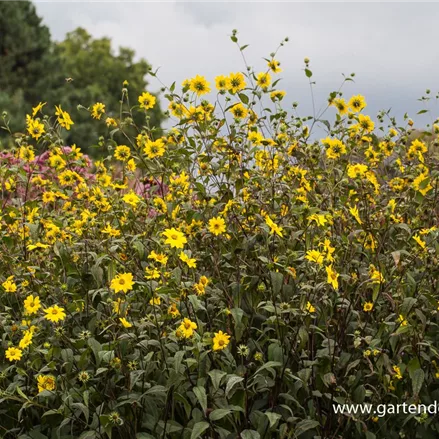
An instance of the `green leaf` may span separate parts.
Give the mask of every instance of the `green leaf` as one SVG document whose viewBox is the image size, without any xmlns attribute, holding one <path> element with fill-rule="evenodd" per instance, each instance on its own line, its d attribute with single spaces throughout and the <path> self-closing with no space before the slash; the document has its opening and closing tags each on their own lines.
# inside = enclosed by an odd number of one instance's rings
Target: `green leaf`
<svg viewBox="0 0 439 439">
<path fill-rule="evenodd" d="M 361 385 L 357 387 L 353 393 L 352 397 L 354 402 L 358 403 L 362 403 L 365 399 L 366 394 L 365 387 L 362 385 Z"/>
<path fill-rule="evenodd" d="M 282 416 L 280 414 L 271 412 L 265 412 L 265 414 L 269 420 L 269 424 L 270 428 L 274 427 Z"/>
<path fill-rule="evenodd" d="M 278 362 L 282 362 L 283 360 L 283 354 L 282 347 L 277 343 L 271 343 L 268 348 L 268 359 L 271 361 Z"/>
<path fill-rule="evenodd" d="M 261 372 L 261 371 L 269 368 L 280 367 L 282 366 L 282 364 L 281 362 L 273 361 L 269 361 L 266 363 L 258 369 L 255 373 L 255 375 L 256 375 Z"/>
<path fill-rule="evenodd" d="M 103 274 L 104 274 L 103 270 L 100 266 L 96 265 L 94 265 L 91 269 L 91 273 L 98 287 L 101 287 L 103 282 Z"/>
<path fill-rule="evenodd" d="M 236 375 L 230 375 L 228 379 L 225 392 L 225 396 L 228 397 L 229 393 L 235 385 L 243 381 L 245 379 Z"/>
<path fill-rule="evenodd" d="M 257 431 L 253 430 L 243 430 L 241 433 L 241 438 L 244 439 L 260 439 L 260 435 Z"/>
<path fill-rule="evenodd" d="M 193 388 L 193 391 L 198 400 L 199 401 L 204 413 L 206 412 L 207 408 L 207 397 L 205 388 L 201 386 L 196 386 L 198 387 Z"/>
<path fill-rule="evenodd" d="M 179 372 L 183 358 L 184 358 L 185 352 L 183 351 L 179 351 L 175 353 L 174 358 L 174 368 L 176 372 Z"/>
<path fill-rule="evenodd" d="M 425 375 L 424 371 L 422 369 L 418 369 L 412 373 L 412 382 L 413 392 L 415 396 L 419 395 L 419 393 L 422 387 L 424 381 Z"/>
<path fill-rule="evenodd" d="M 311 78 L 312 76 L 312 71 L 308 70 L 310 69 L 305 69 L 305 73 L 307 77 L 307 78 Z"/>
<path fill-rule="evenodd" d="M 283 277 L 282 273 L 278 272 L 273 272 L 273 270 L 270 274 L 273 291 L 273 292 L 275 295 L 279 294 L 282 288 L 283 281 Z"/>
<path fill-rule="evenodd" d="M 208 422 L 199 422 L 195 424 L 191 434 L 191 439 L 199 439 L 201 436 L 209 427 L 210 426 Z"/>
<path fill-rule="evenodd" d="M 230 409 L 215 409 L 217 410 L 213 410 L 210 414 L 209 417 L 211 421 L 216 421 L 221 419 L 226 416 L 232 412 Z"/>
<path fill-rule="evenodd" d="M 214 370 L 210 371 L 209 370 L 208 374 L 210 377 L 211 378 L 214 389 L 214 390 L 218 390 L 221 381 L 223 377 L 227 375 L 227 373 L 217 369 Z"/>
<path fill-rule="evenodd" d="M 91 338 L 86 341 L 92 350 L 96 360 L 96 365 L 99 365 L 100 363 L 100 358 L 99 353 L 101 352 L 102 348 L 101 344 L 96 340 L 93 338 Z"/>
<path fill-rule="evenodd" d="M 16 388 L 16 391 L 18 394 L 19 395 L 25 399 L 25 400 L 30 401 L 29 399 L 18 385 Z"/>
<path fill-rule="evenodd" d="M 421 366 L 418 358 L 417 357 L 413 357 L 409 362 L 406 369 L 407 370 L 409 374 L 411 379 L 413 380 L 413 376 L 415 372 L 421 368 Z"/>
<path fill-rule="evenodd" d="M 304 432 L 317 427 L 320 425 L 318 421 L 306 419 L 298 423 L 295 430 L 295 437 L 297 437 Z"/>
<path fill-rule="evenodd" d="M 247 95 L 243 93 L 238 93 L 238 95 L 242 102 L 247 105 L 249 103 L 249 99 Z"/>
<path fill-rule="evenodd" d="M 244 315 L 244 311 L 242 309 L 238 308 L 233 308 L 232 310 L 231 308 L 231 313 L 234 319 L 235 325 L 235 336 L 236 342 L 239 342 L 245 329 L 245 326 L 242 321 Z"/>
</svg>

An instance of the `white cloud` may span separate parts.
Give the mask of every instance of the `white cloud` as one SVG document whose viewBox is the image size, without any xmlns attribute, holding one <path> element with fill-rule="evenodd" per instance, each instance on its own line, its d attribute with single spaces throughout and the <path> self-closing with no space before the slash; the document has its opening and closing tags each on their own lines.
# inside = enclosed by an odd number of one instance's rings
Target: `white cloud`
<svg viewBox="0 0 439 439">
<path fill-rule="evenodd" d="M 282 82 L 278 85 L 287 91 L 290 101 L 299 100 L 306 111 L 310 111 L 309 87 L 303 71 L 303 56 L 309 56 L 316 84 L 316 100 L 323 105 L 328 93 L 338 87 L 342 81 L 341 73 L 356 72 L 356 83 L 346 86 L 346 94 L 362 93 L 366 95 L 370 111 L 393 107 L 398 117 L 408 110 L 413 114 L 420 108 L 417 100 L 426 88 L 435 86 L 439 70 L 439 60 L 435 55 L 434 43 L 438 40 L 439 30 L 435 23 L 439 5 L 431 3 L 223 3 L 219 2 L 187 3 L 182 2 L 166 3 L 60 3 L 37 3 L 37 10 L 51 30 L 55 39 L 62 39 L 66 33 L 82 25 L 95 37 L 110 36 L 116 46 L 127 46 L 133 48 L 139 56 L 145 57 L 154 67 L 160 67 L 160 78 L 167 84 L 202 73 L 212 81 L 215 75 L 244 69 L 239 51 L 230 40 L 229 36 L 234 28 L 238 29 L 241 44 L 251 44 L 245 52 L 248 62 L 260 69 L 265 67 L 261 57 L 267 57 L 286 35 L 291 39 L 281 50 L 278 57 L 284 69 Z M 151 81 L 151 85 L 158 90 L 159 84 Z"/>
</svg>

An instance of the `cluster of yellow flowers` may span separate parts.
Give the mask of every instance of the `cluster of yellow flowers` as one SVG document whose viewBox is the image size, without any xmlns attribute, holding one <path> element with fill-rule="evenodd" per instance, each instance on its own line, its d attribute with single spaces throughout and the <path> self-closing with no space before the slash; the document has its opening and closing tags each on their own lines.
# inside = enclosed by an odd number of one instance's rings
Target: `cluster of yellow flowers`
<svg viewBox="0 0 439 439">
<path fill-rule="evenodd" d="M 266 71 L 235 72 L 215 77 L 213 85 L 201 74 L 185 80 L 179 93 L 173 86 L 165 90 L 175 127 L 166 131 L 134 124 L 133 111 L 144 116 L 158 104 L 158 97 L 146 91 L 139 96 L 133 108 L 124 100 L 119 114 L 102 102 L 91 104 L 87 115 L 109 132 L 99 142 L 103 158 L 91 162 L 79 146 L 62 147 L 61 132 L 75 126 L 69 114 L 58 105 L 50 118 L 43 113 L 51 110 L 41 101 L 26 119 L 27 133 L 14 139 L 17 148 L 0 162 L 0 177 L 4 204 L 0 218 L 0 237 L 4 250 L 0 258 L 1 278 L 0 311 L 4 336 L 1 354 L 7 363 L 32 365 L 33 390 L 61 392 L 58 374 L 73 351 L 80 386 L 93 379 L 101 361 L 100 373 L 128 375 L 142 367 L 145 375 L 156 366 L 165 377 L 173 362 L 178 376 L 183 357 L 190 387 L 198 368 L 224 368 L 224 375 L 239 374 L 246 377 L 242 392 L 275 382 L 276 390 L 260 399 L 274 401 L 279 393 L 289 395 L 293 378 L 299 375 L 308 399 L 331 389 L 335 398 L 369 376 L 373 376 L 376 392 L 406 392 L 406 359 L 397 352 L 436 339 L 433 317 L 439 304 L 431 285 L 436 283 L 438 255 L 437 167 L 433 139 L 414 138 L 409 121 L 404 127 L 363 114 L 368 105 L 361 94 L 345 100 L 340 92 L 331 94 L 328 107 L 336 120 L 324 135 L 316 136 L 317 115 L 308 127 L 306 118 L 288 114 L 280 105 L 286 92 L 276 89 L 280 64 L 274 53 L 267 61 Z M 359 365 L 356 378 L 344 367 L 332 366 L 342 359 Z M 269 373 L 281 366 L 280 378 L 255 378 L 252 374 Z M 324 378 L 310 379 L 304 358 Z M 416 361 L 434 354 L 426 348 Z M 215 101 L 207 100 L 216 87 Z M 257 365 L 268 360 L 270 368 Z M 96 361 L 87 361 L 87 355 L 94 355 Z M 309 60 L 305 72 L 310 78 Z"/>
</svg>

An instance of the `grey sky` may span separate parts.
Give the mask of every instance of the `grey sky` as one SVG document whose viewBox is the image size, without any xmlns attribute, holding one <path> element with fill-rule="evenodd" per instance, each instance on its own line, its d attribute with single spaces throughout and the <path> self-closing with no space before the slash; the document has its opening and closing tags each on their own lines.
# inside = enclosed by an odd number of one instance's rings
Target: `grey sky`
<svg viewBox="0 0 439 439">
<path fill-rule="evenodd" d="M 304 113 L 311 112 L 309 87 L 303 71 L 303 57 L 309 57 L 316 84 L 316 107 L 323 105 L 329 92 L 338 88 L 342 80 L 341 73 L 356 72 L 355 83 L 346 84 L 344 91 L 346 97 L 360 93 L 365 95 L 368 103 L 368 113 L 374 115 L 378 110 L 392 108 L 392 113 L 401 118 L 406 110 L 413 117 L 423 106 L 417 101 L 428 87 L 433 95 L 438 91 L 439 59 L 437 44 L 439 40 L 439 3 L 229 3 L 221 2 L 185 3 L 181 2 L 157 3 L 131 3 L 37 2 L 37 11 L 49 27 L 54 38 L 60 40 L 68 32 L 81 25 L 95 37 L 110 36 L 114 45 L 131 47 L 155 67 L 160 67 L 160 79 L 169 86 L 175 79 L 179 85 L 182 80 L 197 74 L 205 75 L 212 84 L 216 75 L 245 69 L 239 52 L 229 38 L 232 29 L 238 29 L 240 44 L 250 44 L 245 52 L 248 62 L 261 70 L 267 65 L 262 59 L 275 50 L 282 39 L 287 36 L 291 39 L 280 51 L 278 57 L 284 70 L 278 87 L 287 91 L 288 102 L 299 101 Z M 430 117 L 416 118 L 419 125 L 430 122 Z M 151 90 L 158 90 L 159 84 L 151 77 Z M 439 116 L 439 108 L 432 104 L 434 118 Z"/>
</svg>

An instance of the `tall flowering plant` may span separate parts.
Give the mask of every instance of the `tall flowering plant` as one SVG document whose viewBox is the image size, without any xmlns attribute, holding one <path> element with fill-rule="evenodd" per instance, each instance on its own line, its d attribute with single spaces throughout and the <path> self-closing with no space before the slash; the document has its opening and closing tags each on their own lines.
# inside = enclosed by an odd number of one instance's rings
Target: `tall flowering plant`
<svg viewBox="0 0 439 439">
<path fill-rule="evenodd" d="M 311 117 L 300 117 L 296 103 L 290 113 L 283 105 L 286 92 L 277 88 L 281 67 L 277 52 L 265 60 L 262 72 L 251 68 L 210 78 L 199 75 L 162 89 L 174 125 L 163 137 L 151 126 L 134 127 L 133 114 L 152 110 L 157 98 L 145 90 L 133 107 L 126 100 L 128 81 L 123 85 L 121 109 L 111 109 L 99 101 L 85 109 L 97 123 L 108 125 L 108 135 L 98 141 L 103 158 L 92 163 L 77 146 L 64 146 L 63 131 L 76 128 L 67 110 L 38 104 L 26 120 L 26 132 L 13 135 L 15 150 L 1 153 L 0 172 L 2 195 L 0 251 L 0 366 L 1 429 L 3 437 L 74 438 L 283 438 L 342 437 L 385 438 L 437 436 L 439 425 L 427 415 L 381 418 L 374 415 L 334 413 L 333 403 L 432 403 L 439 393 L 438 312 L 438 162 L 435 153 L 439 126 L 433 125 L 421 136 L 414 136 L 410 118 L 400 124 L 386 113 L 368 116 L 366 99 L 359 94 L 345 99 L 341 91 L 330 93 L 327 108 Z M 313 73 L 306 58 L 303 72 L 313 87 Z M 231 37 L 244 56 L 236 31 Z M 316 127 L 327 132 L 317 138 Z"/>
</svg>

